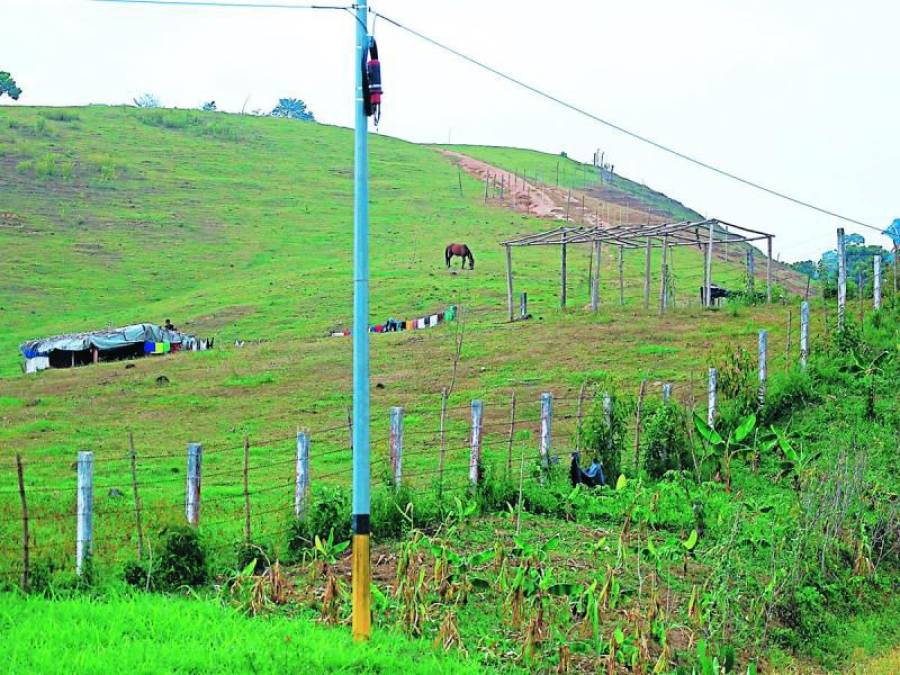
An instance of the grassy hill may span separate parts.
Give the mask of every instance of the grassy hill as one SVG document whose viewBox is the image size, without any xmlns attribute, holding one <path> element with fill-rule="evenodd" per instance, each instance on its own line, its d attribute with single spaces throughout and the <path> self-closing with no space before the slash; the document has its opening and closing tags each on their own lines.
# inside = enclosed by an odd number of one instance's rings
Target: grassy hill
<svg viewBox="0 0 900 675">
<path fill-rule="evenodd" d="M 161 530 L 183 521 L 185 444 L 204 443 L 203 534 L 215 572 L 231 570 L 243 527 L 242 444 L 248 434 L 253 536 L 275 555 L 290 556 L 295 431 L 307 427 L 312 433 L 311 475 L 319 506 L 344 523 L 340 487 L 349 483 L 350 340 L 327 335 L 351 319 L 352 134 L 349 130 L 286 120 L 183 111 L 91 107 L 74 109 L 0 108 L 0 384 L 0 586 L 13 583 L 19 568 L 20 513 L 12 453 L 22 452 L 32 518 L 32 557 L 45 573 L 69 587 L 74 549 L 73 464 L 77 450 L 95 451 L 95 565 L 100 578 L 120 580 L 123 563 L 134 557 L 136 537 L 130 497 L 129 433 L 134 435 L 147 538 L 155 548 Z M 621 571 L 622 603 L 603 618 L 606 640 L 645 601 L 647 535 L 670 556 L 662 582 L 673 594 L 672 620 L 681 624 L 673 653 L 693 653 L 697 635 L 723 642 L 747 638 L 747 624 L 718 622 L 731 601 L 753 616 L 760 583 L 789 548 L 800 507 L 787 481 L 772 485 L 777 457 L 735 469 L 736 496 L 712 476 L 691 490 L 677 481 L 630 481 L 621 491 L 593 501 L 564 487 L 564 477 L 545 485 L 532 459 L 539 434 L 538 400 L 542 391 L 554 393 L 553 447 L 565 463 L 575 444 L 580 386 L 587 385 L 586 416 L 594 393 L 613 391 L 623 403 L 622 470 L 635 479 L 633 420 L 639 383 L 646 380 L 646 406 L 659 406 L 661 383 L 672 382 L 676 401 L 704 411 L 707 366 L 716 365 L 754 393 L 754 359 L 758 330 L 768 329 L 774 392 L 788 391 L 771 419 L 785 425 L 797 414 L 809 444 L 829 450 L 833 437 L 849 442 L 851 430 L 828 425 L 855 416 L 862 391 L 807 399 L 804 379 L 796 374 L 798 302 L 705 311 L 695 305 L 703 258 L 693 247 L 676 249 L 672 262 L 677 308 L 662 317 L 642 303 L 643 252 L 626 253 L 624 301 L 619 304 L 616 251 L 603 247 L 600 313 L 588 313 L 588 251 L 570 247 L 569 311 L 558 309 L 559 253 L 556 249 L 516 250 L 516 290 L 528 291 L 533 320 L 506 324 L 505 260 L 498 241 L 548 227 L 548 222 L 483 200 L 483 184 L 461 172 L 439 149 L 371 136 L 372 321 L 412 318 L 458 304 L 465 320 L 417 332 L 372 336 L 373 475 L 378 503 L 380 583 L 386 588 L 404 551 L 388 538 L 441 514 L 460 526 L 452 497 L 467 495 L 469 401 L 485 400 L 484 471 L 496 494 L 479 496 L 485 517 L 453 533 L 461 554 L 511 541 L 519 527 L 501 513 L 516 494 L 505 469 L 510 452 L 524 472 L 529 505 L 521 535 L 543 542 L 555 531 L 564 539 L 561 552 L 551 555 L 560 573 L 583 581 L 600 569 L 638 560 Z M 21 375 L 18 343 L 29 338 L 167 317 L 186 330 L 219 340 L 212 351 Z M 586 180 L 582 165 L 564 162 L 561 184 L 638 212 L 681 218 L 694 214 L 673 200 L 616 176 L 601 185 Z M 522 634 L 505 626 L 495 641 L 498 608 L 508 606 L 501 594 L 458 610 L 466 643 L 500 665 L 510 649 L 520 652 Z M 411 516 L 387 477 L 388 408 L 405 407 L 404 493 L 418 500 Z M 455 148 L 499 167 L 549 177 L 560 158 L 519 149 Z M 447 417 L 445 495 L 433 497 L 438 465 L 440 390 L 451 382 L 457 339 L 463 343 Z M 886 459 L 892 428 L 873 424 L 864 428 L 877 481 L 891 485 Z M 813 348 L 824 355 L 833 344 L 834 311 L 816 300 L 813 310 Z M 450 241 L 465 241 L 475 250 L 476 269 L 446 271 L 442 251 Z M 708 579 L 718 584 L 701 628 L 686 614 L 692 590 Z M 697 517 L 693 499 L 705 504 L 707 531 L 690 561 L 681 552 Z M 716 282 L 742 285 L 743 265 L 716 261 Z M 732 568 L 726 543 L 739 530 L 740 569 Z M 516 429 L 509 443 L 510 394 L 517 392 Z M 385 600 L 380 619 L 393 623 L 401 611 Z M 890 324 L 866 325 L 886 345 Z M 769 549 L 757 545 L 766 531 L 781 537 Z M 426 620 L 429 640 L 443 618 L 432 613 Z M 299 584 L 318 582 L 313 570 L 298 573 Z M 627 531 L 636 512 L 647 529 Z M 657 293 L 659 258 L 654 255 L 652 287 Z M 884 389 L 879 389 L 879 415 L 888 407 Z"/>
</svg>

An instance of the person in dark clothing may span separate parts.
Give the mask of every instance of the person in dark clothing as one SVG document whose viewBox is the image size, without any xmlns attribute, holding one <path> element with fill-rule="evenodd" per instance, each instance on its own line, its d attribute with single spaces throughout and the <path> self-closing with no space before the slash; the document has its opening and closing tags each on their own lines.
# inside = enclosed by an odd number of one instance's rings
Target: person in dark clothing
<svg viewBox="0 0 900 675">
<path fill-rule="evenodd" d="M 175 331 L 176 327 L 172 324 L 171 320 L 167 318 L 165 321 L 164 329 L 171 331 Z"/>
</svg>

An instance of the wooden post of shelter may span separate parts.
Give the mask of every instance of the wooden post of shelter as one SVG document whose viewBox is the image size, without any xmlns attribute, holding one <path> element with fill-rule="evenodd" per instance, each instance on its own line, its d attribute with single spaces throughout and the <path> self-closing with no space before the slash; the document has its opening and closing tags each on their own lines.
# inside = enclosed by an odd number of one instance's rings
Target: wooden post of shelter
<svg viewBox="0 0 900 675">
<path fill-rule="evenodd" d="M 709 237 L 706 249 L 706 254 L 705 283 L 704 304 L 707 308 L 712 306 L 711 294 L 712 278 L 712 264 L 714 236 L 714 221 L 709 221 Z"/>
<path fill-rule="evenodd" d="M 652 241 L 650 237 L 647 236 L 645 256 L 644 279 L 644 286 L 643 290 L 644 294 L 644 309 L 649 310 L 650 294 L 651 261 L 652 251 Z"/>
<path fill-rule="evenodd" d="M 752 298 L 754 294 L 755 286 L 755 266 L 754 249 L 751 245 L 746 254 L 747 280 L 748 292 Z"/>
<path fill-rule="evenodd" d="M 528 315 L 527 302 L 527 292 L 521 292 L 519 296 L 519 319 L 526 319 Z"/>
<path fill-rule="evenodd" d="M 624 245 L 620 244 L 618 248 L 618 266 L 619 288 L 619 301 L 620 306 L 624 306 Z"/>
<path fill-rule="evenodd" d="M 561 255 L 561 279 L 560 302 L 561 309 L 566 309 L 567 299 L 567 245 L 566 241 L 567 237 L 567 232 L 565 229 L 562 234 Z"/>
<path fill-rule="evenodd" d="M 766 279 L 766 291 L 767 303 L 771 305 L 772 299 L 772 237 L 768 236 L 766 239 L 767 243 Z"/>
<path fill-rule="evenodd" d="M 600 304 L 599 287 L 600 261 L 602 249 L 600 239 L 596 239 L 592 242 L 593 250 L 593 255 L 591 275 L 591 308 L 592 312 L 597 312 Z"/>
<path fill-rule="evenodd" d="M 663 402 L 666 406 L 670 403 L 672 386 L 671 383 L 664 383 L 662 386 L 662 393 Z"/>
<path fill-rule="evenodd" d="M 661 317 L 666 312 L 667 308 L 667 302 L 668 268 L 667 262 L 668 250 L 668 236 L 664 234 L 662 246 L 661 267 L 660 296 L 660 307 L 659 312 Z"/>
</svg>

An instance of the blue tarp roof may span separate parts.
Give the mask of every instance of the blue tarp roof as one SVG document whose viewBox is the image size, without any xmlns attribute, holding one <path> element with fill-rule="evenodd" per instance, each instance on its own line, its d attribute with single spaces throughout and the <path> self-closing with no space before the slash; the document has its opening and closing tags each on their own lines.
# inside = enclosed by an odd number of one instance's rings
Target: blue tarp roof
<svg viewBox="0 0 900 675">
<path fill-rule="evenodd" d="M 110 350 L 133 344 L 148 342 L 161 342 L 180 343 L 193 336 L 176 331 L 169 331 L 156 324 L 142 323 L 118 328 L 89 332 L 56 336 L 24 342 L 20 346 L 20 350 L 25 357 L 46 356 L 53 351 L 83 351 L 93 347 L 99 350 Z"/>
</svg>

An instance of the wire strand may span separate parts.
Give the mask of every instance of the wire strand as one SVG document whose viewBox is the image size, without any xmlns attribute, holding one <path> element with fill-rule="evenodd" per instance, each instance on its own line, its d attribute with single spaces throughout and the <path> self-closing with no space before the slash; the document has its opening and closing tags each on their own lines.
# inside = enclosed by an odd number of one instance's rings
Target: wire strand
<svg viewBox="0 0 900 675">
<path fill-rule="evenodd" d="M 454 55 L 507 81 L 566 108 L 655 148 L 742 184 L 796 204 L 856 225 L 883 233 L 881 228 L 818 206 L 725 170 L 623 127 L 507 74 L 434 39 L 387 16 L 371 9 L 373 14 L 399 29 Z"/>
</svg>

